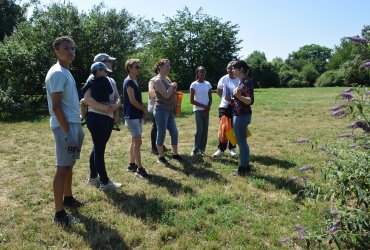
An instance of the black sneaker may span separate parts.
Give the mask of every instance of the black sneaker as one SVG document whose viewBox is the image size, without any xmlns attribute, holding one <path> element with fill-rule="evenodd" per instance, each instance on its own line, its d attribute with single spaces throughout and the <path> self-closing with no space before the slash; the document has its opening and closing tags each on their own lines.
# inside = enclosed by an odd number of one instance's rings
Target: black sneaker
<svg viewBox="0 0 370 250">
<path fill-rule="evenodd" d="M 154 149 L 151 149 L 151 153 L 155 155 L 158 155 L 159 154 L 157 149 L 156 148 L 152 148 Z"/>
<path fill-rule="evenodd" d="M 149 176 L 145 169 L 146 168 L 140 167 L 138 167 L 136 172 L 135 175 L 139 177 L 146 178 L 150 177 Z"/>
<path fill-rule="evenodd" d="M 86 119 L 82 118 L 81 119 L 81 126 L 85 126 L 87 123 Z"/>
<path fill-rule="evenodd" d="M 130 172 L 136 172 L 138 168 L 136 164 L 132 165 L 134 164 L 129 164 L 128 168 L 127 166 L 127 171 Z"/>
<path fill-rule="evenodd" d="M 172 158 L 178 161 L 183 161 L 183 160 L 180 156 L 179 154 L 174 154 L 173 153 Z"/>
<path fill-rule="evenodd" d="M 73 197 L 65 197 L 64 201 L 63 202 L 63 203 L 65 207 L 74 208 L 78 208 L 86 204 L 84 204 L 84 203 L 76 199 L 72 196 Z"/>
<path fill-rule="evenodd" d="M 119 125 L 118 124 L 114 124 L 112 129 L 116 131 L 120 131 L 121 130 Z"/>
<path fill-rule="evenodd" d="M 66 213 L 63 216 L 59 217 L 54 216 L 53 221 L 54 224 L 58 226 L 67 227 L 68 227 L 74 224 L 78 223 L 78 219 Z"/>
<path fill-rule="evenodd" d="M 164 164 L 165 165 L 169 164 L 168 163 L 168 162 L 164 156 L 160 157 L 159 157 L 157 162 L 160 163 Z"/>
</svg>

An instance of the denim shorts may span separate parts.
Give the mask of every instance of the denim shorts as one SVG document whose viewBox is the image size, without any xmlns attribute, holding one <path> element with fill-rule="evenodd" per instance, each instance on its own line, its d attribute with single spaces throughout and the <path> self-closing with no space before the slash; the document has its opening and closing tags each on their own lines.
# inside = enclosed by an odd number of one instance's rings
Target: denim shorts
<svg viewBox="0 0 370 250">
<path fill-rule="evenodd" d="M 125 119 L 125 125 L 128 129 L 130 133 L 133 138 L 140 137 L 141 137 L 142 133 L 142 123 L 141 119 Z"/>
<path fill-rule="evenodd" d="M 80 154 L 84 138 L 85 135 L 83 131 L 80 123 L 69 123 L 70 130 L 69 131 L 69 136 L 73 138 L 77 144 L 76 147 L 71 147 L 68 143 L 67 136 L 61 127 L 57 127 L 52 130 L 54 135 L 55 140 L 56 160 L 56 167 L 70 167 L 74 166 L 76 159 L 80 159 Z"/>
</svg>

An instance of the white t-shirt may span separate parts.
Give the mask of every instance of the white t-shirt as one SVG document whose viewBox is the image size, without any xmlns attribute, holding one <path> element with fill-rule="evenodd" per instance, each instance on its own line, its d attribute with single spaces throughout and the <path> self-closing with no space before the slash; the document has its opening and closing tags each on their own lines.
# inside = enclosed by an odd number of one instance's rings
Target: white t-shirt
<svg viewBox="0 0 370 250">
<path fill-rule="evenodd" d="M 53 129 L 60 126 L 60 125 L 52 109 L 53 106 L 52 101 L 52 94 L 58 92 L 62 92 L 62 108 L 65 115 L 66 119 L 69 123 L 81 123 L 79 99 L 75 81 L 69 70 L 63 67 L 58 62 L 50 68 L 46 76 L 45 80 L 45 84 L 47 93 L 47 97 L 48 105 L 50 116 L 50 127 Z"/>
<path fill-rule="evenodd" d="M 233 78 L 235 79 L 230 78 L 228 74 L 220 78 L 217 87 L 218 89 L 222 89 L 223 90 L 222 92 L 221 101 L 219 107 L 222 108 L 226 108 L 228 107 L 228 103 L 225 99 L 225 96 L 227 96 L 231 97 L 233 94 L 233 90 L 237 87 L 239 80 L 238 78 Z"/>
<path fill-rule="evenodd" d="M 194 81 L 190 86 L 190 90 L 193 89 L 194 89 L 194 100 L 202 104 L 207 105 L 208 105 L 209 100 L 208 96 L 209 90 L 213 89 L 212 88 L 211 84 L 207 81 L 205 81 L 201 83 L 197 81 Z M 193 111 L 200 110 L 205 110 L 203 109 L 205 108 L 194 105 L 193 106 Z"/>
</svg>

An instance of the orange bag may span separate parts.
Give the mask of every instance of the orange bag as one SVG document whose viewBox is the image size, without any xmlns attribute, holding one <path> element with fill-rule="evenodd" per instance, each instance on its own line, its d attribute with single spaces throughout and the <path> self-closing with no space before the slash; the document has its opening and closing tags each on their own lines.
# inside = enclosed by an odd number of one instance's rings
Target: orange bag
<svg viewBox="0 0 370 250">
<path fill-rule="evenodd" d="M 176 92 L 175 103 L 175 115 L 177 115 L 181 113 L 181 106 L 183 94 L 183 92 Z"/>
<path fill-rule="evenodd" d="M 228 130 L 229 131 L 232 130 L 231 121 L 232 120 L 228 117 L 224 115 L 221 118 L 219 125 L 218 132 L 218 137 L 220 142 L 222 143 L 226 143 L 228 140 L 228 138 L 226 134 Z"/>
</svg>

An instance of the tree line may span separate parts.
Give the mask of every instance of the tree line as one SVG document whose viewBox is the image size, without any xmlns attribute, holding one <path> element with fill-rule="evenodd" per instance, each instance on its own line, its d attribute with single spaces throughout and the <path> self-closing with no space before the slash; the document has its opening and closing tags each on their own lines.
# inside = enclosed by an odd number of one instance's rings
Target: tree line
<svg viewBox="0 0 370 250">
<path fill-rule="evenodd" d="M 225 68 L 229 61 L 239 59 L 238 54 L 242 40 L 237 39 L 239 25 L 204 14 L 201 8 L 192 14 L 186 6 L 173 17 L 166 17 L 163 22 L 136 17 L 125 10 L 108 9 L 102 2 L 87 12 L 79 12 L 76 6 L 69 2 L 65 4 L 57 3 L 42 6 L 36 1 L 30 1 L 22 5 L 16 4 L 14 0 L 0 0 L 0 78 L 0 115 L 4 117 L 13 115 L 25 109 L 35 110 L 45 103 L 44 77 L 55 59 L 52 43 L 56 36 L 67 35 L 72 36 L 77 45 L 76 58 L 70 70 L 79 84 L 86 82 L 94 55 L 104 52 L 117 58 L 112 76 L 119 84 L 125 75 L 123 64 L 129 58 L 141 59 L 143 68 L 139 79 L 140 83 L 146 83 L 154 74 L 154 65 L 161 58 L 167 58 L 172 62 L 171 78 L 177 81 L 180 89 L 187 90 L 194 77 L 194 69 L 201 64 L 207 69 L 207 78 L 215 88 L 220 77 L 225 74 Z M 367 45 L 354 43 L 344 39 L 333 49 L 313 44 L 304 46 L 290 54 L 287 59 L 275 58 L 269 63 L 262 51 L 254 51 L 245 60 L 253 69 L 255 86 L 263 88 L 272 87 L 346 86 L 360 83 L 369 85 L 370 80 L 369 72 L 361 66 L 364 60 L 370 57 L 370 49 Z M 361 36 L 370 40 L 370 26 L 364 26 Z M 32 7 L 32 14 L 27 17 L 26 12 Z M 146 84 L 142 84 L 145 90 Z"/>
</svg>

